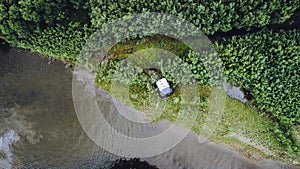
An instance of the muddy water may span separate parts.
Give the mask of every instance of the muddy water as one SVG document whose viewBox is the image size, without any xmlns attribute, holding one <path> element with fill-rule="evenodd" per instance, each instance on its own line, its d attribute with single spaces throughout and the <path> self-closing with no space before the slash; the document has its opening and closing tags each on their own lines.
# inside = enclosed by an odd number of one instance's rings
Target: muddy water
<svg viewBox="0 0 300 169">
<path fill-rule="evenodd" d="M 1 161 L 0 168 L 47 168 L 51 167 L 60 168 L 89 167 L 104 167 L 105 162 L 109 161 L 109 153 L 106 154 L 100 149 L 86 136 L 78 122 L 73 106 L 71 88 L 71 74 L 70 70 L 64 68 L 64 64 L 60 62 L 56 62 L 48 64 L 49 60 L 41 58 L 39 55 L 30 53 L 19 49 L 11 49 L 9 53 L 1 53 L 0 72 L 1 81 L 0 86 L 0 146 Z"/>
<path fill-rule="evenodd" d="M 226 83 L 224 86 L 224 89 L 227 94 L 232 98 L 236 99 L 244 103 L 246 103 L 248 101 L 244 93 L 241 89 L 240 87 L 234 86 L 230 83 Z"/>
<path fill-rule="evenodd" d="M 75 112 L 72 97 L 72 73 L 70 69 L 65 69 L 63 63 L 56 61 L 50 65 L 48 60 L 37 55 L 20 49 L 13 48 L 7 53 L 0 53 L 0 168 L 110 168 L 111 164 L 120 157 L 109 153 L 96 145 L 84 132 L 79 122 Z M 159 155 L 152 157 L 141 159 L 141 161 L 145 161 L 162 169 L 167 168 L 175 169 L 180 168 L 196 169 L 203 168 L 260 168 L 252 161 L 250 161 L 227 149 L 206 141 L 200 143 L 198 137 L 195 133 L 190 132 L 184 140 L 171 150 Z M 151 134 L 161 130 L 171 124 L 168 122 L 158 122 L 155 127 L 147 127 L 140 128 L 140 134 L 147 132 Z M 277 167 L 284 168 L 272 162 L 260 163 L 264 168 L 268 168 L 269 163 Z M 107 95 L 100 89 L 98 89 L 99 101 Z M 110 98 L 102 101 L 108 103 L 103 105 L 111 106 Z M 110 120 L 114 120 L 116 117 L 111 115 Z M 138 151 L 146 151 L 146 148 Z M 156 145 L 149 145 L 149 148 Z"/>
</svg>

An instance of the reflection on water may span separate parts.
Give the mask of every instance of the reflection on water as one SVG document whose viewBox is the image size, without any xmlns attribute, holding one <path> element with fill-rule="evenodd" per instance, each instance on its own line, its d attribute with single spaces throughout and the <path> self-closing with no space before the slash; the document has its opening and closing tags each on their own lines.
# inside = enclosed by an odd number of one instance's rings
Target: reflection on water
<svg viewBox="0 0 300 169">
<path fill-rule="evenodd" d="M 241 88 L 236 86 L 234 86 L 230 83 L 227 83 L 224 85 L 224 89 L 227 94 L 232 98 L 236 99 L 244 103 L 248 101 L 243 91 L 241 91 Z"/>
<path fill-rule="evenodd" d="M 12 143 L 13 143 L 19 140 L 20 139 L 18 134 L 14 131 L 13 130 L 9 130 L 1 137 L 0 138 L 0 168 L 7 168 L 7 169 L 12 167 L 12 162 L 13 156 L 11 148 Z"/>
<path fill-rule="evenodd" d="M 112 163 L 111 169 L 127 169 L 131 168 L 146 169 L 159 169 L 155 166 L 151 165 L 145 161 L 140 161 L 140 159 L 132 159 L 128 160 L 120 159 L 116 161 L 115 161 L 113 165 Z"/>
<path fill-rule="evenodd" d="M 96 144 L 91 141 L 81 128 L 75 113 L 72 98 L 71 70 L 65 69 L 63 63 L 56 61 L 52 64 L 48 64 L 48 60 L 44 59 L 37 55 L 20 49 L 11 49 L 9 53 L 0 53 L 0 168 L 110 168 L 117 165 L 120 168 L 127 168 L 129 162 L 119 161 L 120 157 L 111 154 L 98 147 Z M 165 153 L 153 157 L 141 159 L 142 162 L 136 161 L 130 161 L 138 168 L 142 168 L 144 161 L 161 169 L 168 168 L 174 169 L 179 168 L 197 169 L 202 168 L 258 168 L 257 165 L 233 152 L 209 142 L 199 143 L 198 136 L 194 133 L 190 133 L 178 146 Z M 147 127 L 140 130 L 151 130 Z"/>
</svg>

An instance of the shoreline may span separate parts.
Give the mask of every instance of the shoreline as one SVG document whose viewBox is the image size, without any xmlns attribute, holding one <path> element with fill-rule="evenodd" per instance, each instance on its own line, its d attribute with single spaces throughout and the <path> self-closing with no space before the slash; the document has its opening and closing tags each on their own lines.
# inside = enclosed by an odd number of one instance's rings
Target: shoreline
<svg viewBox="0 0 300 169">
<path fill-rule="evenodd" d="M 208 140 L 204 142 L 204 144 L 206 143 L 210 145 L 210 144 L 218 147 L 222 149 L 222 153 L 224 151 L 228 151 L 234 153 L 240 157 L 248 160 L 253 162 L 254 164 L 258 165 L 262 165 L 265 167 L 267 167 L 269 165 L 274 165 L 271 167 L 276 167 L 276 165 L 283 165 L 286 167 L 291 167 L 291 168 L 295 167 L 298 168 L 295 166 L 288 166 L 292 164 L 290 164 L 282 162 L 280 162 L 276 160 L 274 161 L 268 158 L 270 156 L 260 154 L 262 159 L 258 160 L 258 159 L 256 160 L 242 153 L 241 148 L 240 151 L 237 151 L 237 149 L 233 148 L 227 144 L 223 142 L 223 144 L 217 143 L 219 142 L 210 141 L 210 139 L 208 139 Z M 194 140 L 198 140 L 201 136 L 194 132 L 195 131 L 190 131 L 190 132 L 192 136 L 188 136 L 188 137 L 192 137 L 194 141 L 190 144 L 196 144 L 202 145 L 202 143 L 198 144 L 200 143 L 197 141 Z M 87 78 L 88 77 L 92 77 L 91 73 L 86 70 L 84 67 L 81 68 L 84 73 L 82 74 L 88 74 Z M 94 84 L 98 91 L 99 89 L 102 93 L 103 92 L 105 91 Z M 120 102 L 120 106 L 124 106 L 121 104 Z M 143 114 L 144 113 L 141 113 L 141 117 Z M 170 123 L 172 122 L 168 122 L 166 123 Z M 240 145 L 236 144 L 234 145 L 238 145 L 238 146 Z M 245 142 L 242 143 L 246 143 L 246 140 Z M 189 145 L 188 143 L 187 145 Z M 182 151 L 184 151 L 183 149 Z M 183 156 L 182 158 L 184 158 Z M 251 150 L 250 151 L 251 153 Z"/>
<path fill-rule="evenodd" d="M 25 50 L 27 52 L 31 52 L 31 51 L 27 49 L 18 48 L 16 49 Z M 55 59 L 64 63 L 65 63 L 63 60 L 57 59 Z M 225 148 L 228 148 L 232 150 L 231 148 L 233 147 L 227 146 L 229 147 L 225 146 Z M 237 153 L 242 154 L 240 153 L 244 151 L 239 151 L 241 152 L 237 151 Z M 261 155 L 264 157 L 268 160 L 267 157 L 269 156 L 265 156 Z M 74 69 L 70 68 L 66 68 L 70 70 L 71 69 L 73 72 L 73 70 Z M 249 152 L 245 150 L 244 152 L 247 154 Z M 42 58 L 44 56 L 40 54 L 39 54 Z M 245 155 L 246 158 L 250 159 L 252 158 L 250 158 L 246 156 Z M 282 160 L 282 158 L 278 158 L 279 161 L 280 160 Z M 49 57 L 46 58 L 49 60 Z M 17 48 L 13 48 L 11 49 L 15 49 Z M 223 146 L 225 145 L 220 144 Z M 237 145 L 236 143 L 235 145 Z M 276 159 L 277 160 L 277 158 L 274 159 Z"/>
</svg>

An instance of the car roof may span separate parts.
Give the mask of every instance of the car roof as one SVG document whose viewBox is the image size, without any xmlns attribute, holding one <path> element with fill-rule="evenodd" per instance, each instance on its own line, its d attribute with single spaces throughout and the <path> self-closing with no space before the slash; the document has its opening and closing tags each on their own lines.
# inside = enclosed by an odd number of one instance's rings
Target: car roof
<svg viewBox="0 0 300 169">
<path fill-rule="evenodd" d="M 156 84 L 157 86 L 160 91 L 161 91 L 166 88 L 170 88 L 170 86 L 166 79 L 164 78 L 161 79 L 156 82 Z"/>
</svg>

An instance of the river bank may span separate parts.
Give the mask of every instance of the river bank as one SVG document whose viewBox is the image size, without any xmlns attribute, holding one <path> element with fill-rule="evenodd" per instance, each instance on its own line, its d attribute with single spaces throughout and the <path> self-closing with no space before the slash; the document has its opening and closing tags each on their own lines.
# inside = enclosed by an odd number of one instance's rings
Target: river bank
<svg viewBox="0 0 300 169">
<path fill-rule="evenodd" d="M 225 109 L 216 131 L 211 135 L 211 139 L 214 141 L 229 147 L 253 160 L 260 160 L 266 158 L 272 158 L 292 163 L 299 164 L 299 155 L 296 153 L 291 153 L 287 151 L 278 138 L 274 128 L 278 124 L 270 119 L 270 114 L 259 109 L 253 98 L 249 92 L 246 92 L 246 96 L 240 92 L 236 92 L 238 87 L 227 84 L 224 88 L 225 90 L 220 92 L 219 95 L 225 95 Z M 137 39 L 120 43 L 113 47 L 109 52 L 112 62 L 110 65 L 108 70 L 102 69 L 98 70 L 98 75 L 96 81 L 97 85 L 109 92 L 113 95 L 114 90 L 113 86 L 109 80 L 113 75 L 106 73 L 110 69 L 114 70 L 114 64 L 120 60 L 130 56 L 135 55 L 137 51 L 142 51 L 149 48 L 157 48 L 169 51 L 179 56 L 183 55 L 183 53 L 188 53 L 188 49 L 182 43 L 172 39 L 158 36 L 160 37 L 150 37 L 142 39 Z M 210 103 L 211 98 L 211 94 L 214 89 L 209 86 L 199 85 L 199 96 L 204 102 L 204 104 Z M 201 133 L 201 128 L 203 125 L 203 117 L 197 118 L 197 122 L 192 130 L 199 134 Z M 162 114 L 162 118 L 170 121 L 174 120 L 174 115 L 177 111 L 172 109 L 171 113 Z M 138 97 L 144 101 L 138 102 L 136 101 L 137 108 L 144 104 L 145 100 L 143 97 Z M 144 92 L 139 89 L 141 88 L 138 84 L 132 91 Z M 234 90 L 235 96 L 232 95 L 229 90 Z M 242 103 L 246 101 L 248 99 L 248 103 Z M 209 110 L 209 107 L 205 109 Z M 172 108 L 173 106 L 168 106 Z"/>
<path fill-rule="evenodd" d="M 10 128 L 17 134 L 12 141 L 5 145 L 9 148 L 12 155 L 7 156 L 7 151 L 3 151 L 3 159 L 7 157 L 14 159 L 10 162 L 13 168 L 20 167 L 49 167 L 60 168 L 58 167 L 71 168 L 77 166 L 93 168 L 108 166 L 120 157 L 105 152 L 90 140 L 81 128 L 73 108 L 71 89 L 71 79 L 72 73 L 70 69 L 65 69 L 64 64 L 58 61 L 48 64 L 49 60 L 42 58 L 38 55 L 18 48 L 13 48 L 7 53 L 1 53 L 1 114 L 1 137 L 4 141 L 11 132 L 7 132 Z M 279 162 L 263 161 L 255 164 L 255 161 L 248 160 L 236 153 L 223 147 L 209 142 L 199 143 L 197 134 L 191 132 L 178 146 L 170 151 L 158 156 L 152 158 L 140 159 L 162 168 L 196 168 L 200 166 L 206 166 L 209 168 L 224 166 L 234 166 L 237 168 L 253 168 L 264 165 L 281 167 L 286 166 Z"/>
</svg>

